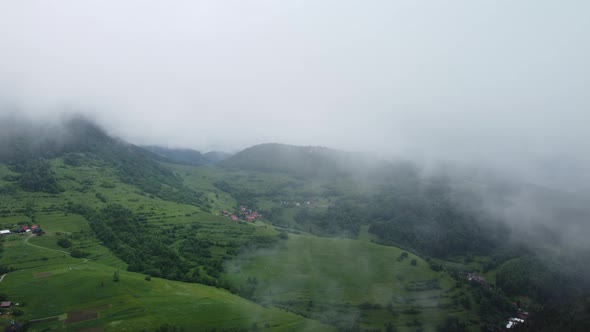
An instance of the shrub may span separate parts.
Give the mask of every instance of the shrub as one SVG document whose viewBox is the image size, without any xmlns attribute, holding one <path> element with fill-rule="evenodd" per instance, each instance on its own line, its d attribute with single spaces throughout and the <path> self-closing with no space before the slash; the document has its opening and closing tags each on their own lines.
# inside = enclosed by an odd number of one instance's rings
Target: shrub
<svg viewBox="0 0 590 332">
<path fill-rule="evenodd" d="M 72 246 L 72 242 L 68 239 L 64 238 L 62 238 L 57 241 L 57 243 L 58 245 L 63 248 L 70 248 Z"/>
<path fill-rule="evenodd" d="M 70 254 L 72 257 L 77 258 L 83 258 L 89 255 L 87 252 L 82 251 L 78 249 L 73 249 Z"/>
</svg>

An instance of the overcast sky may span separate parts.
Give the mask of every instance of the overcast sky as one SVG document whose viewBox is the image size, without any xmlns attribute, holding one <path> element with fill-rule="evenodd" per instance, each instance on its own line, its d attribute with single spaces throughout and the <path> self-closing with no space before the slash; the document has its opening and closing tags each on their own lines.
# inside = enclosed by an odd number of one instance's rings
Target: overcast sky
<svg viewBox="0 0 590 332">
<path fill-rule="evenodd" d="M 562 177 L 575 170 L 576 178 L 563 179 L 571 182 L 590 181 L 587 168 L 590 143 L 590 1 L 500 1 L 446 1 L 376 1 L 0 1 L 0 103 L 35 116 L 54 115 L 65 110 L 90 114 L 112 133 L 135 143 L 234 151 L 261 142 L 279 142 L 303 145 L 321 145 L 348 150 L 378 151 L 384 154 L 481 161 L 531 174 L 542 168 L 561 171 L 550 176 Z"/>
</svg>

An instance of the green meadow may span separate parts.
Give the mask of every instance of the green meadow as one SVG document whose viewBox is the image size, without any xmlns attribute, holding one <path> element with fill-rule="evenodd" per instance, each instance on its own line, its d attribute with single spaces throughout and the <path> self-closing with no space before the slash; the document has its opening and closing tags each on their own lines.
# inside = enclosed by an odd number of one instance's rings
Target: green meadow
<svg viewBox="0 0 590 332">
<path fill-rule="evenodd" d="M 42 331 L 48 328 L 63 331 L 76 331 L 86 327 L 100 327 L 107 331 L 140 331 L 149 327 L 154 328 L 165 324 L 182 327 L 187 331 L 220 328 L 239 328 L 250 329 L 254 323 L 261 328 L 280 331 L 308 329 L 327 329 L 326 327 L 278 309 L 266 308 L 222 290 L 202 285 L 170 281 L 156 278 L 146 281 L 143 275 L 121 271 L 118 283 L 112 279 L 115 268 L 91 262 L 77 262 L 58 262 L 41 267 L 31 268 L 10 273 L 2 282 L 2 291 L 13 301 L 22 303 L 25 314 L 23 318 L 30 320 L 41 320 L 45 318 L 59 316 L 59 320 L 32 325 L 31 331 Z M 96 311 L 97 317 L 80 322 L 68 323 L 66 318 L 81 310 Z"/>
<path fill-rule="evenodd" d="M 289 234 L 289 239 L 277 248 L 259 250 L 227 262 L 227 277 L 242 285 L 254 284 L 254 298 L 261 303 L 282 307 L 309 317 L 337 325 L 348 320 L 355 321 L 363 329 L 383 329 L 384 323 L 391 322 L 401 331 L 412 330 L 418 327 L 431 331 L 451 314 L 467 320 L 477 320 L 477 316 L 464 308 L 453 304 L 453 300 L 461 294 L 462 289 L 455 287 L 455 282 L 445 274 L 432 271 L 424 260 L 412 254 L 408 254 L 407 258 L 401 258 L 403 250 L 359 240 L 326 238 L 305 235 Z"/>
<path fill-rule="evenodd" d="M 405 258 L 401 249 L 372 243 L 373 236 L 363 227 L 358 239 L 325 238 L 307 234 L 293 218 L 299 210 L 292 203 L 312 200 L 314 211 L 326 210 L 334 198 L 356 190 L 349 182 L 306 181 L 286 174 L 226 170 L 209 166 L 197 167 L 166 164 L 185 185 L 203 194 L 205 205 L 200 207 L 162 199 L 121 181 L 113 168 L 96 165 L 70 166 L 58 158 L 51 160 L 51 167 L 64 191 L 54 194 L 16 190 L 9 195 L 0 195 L 0 226 L 13 230 L 24 224 L 39 224 L 45 232 L 44 236 L 12 235 L 4 237 L 0 264 L 12 269 L 0 284 L 0 292 L 21 305 L 22 317 L 0 316 L 5 323 L 14 319 L 31 322 L 30 331 L 153 331 L 162 326 L 182 328 L 186 331 L 245 331 L 249 330 L 276 331 L 310 331 L 363 329 L 383 330 L 386 323 L 400 331 L 432 331 L 449 315 L 460 317 L 473 330 L 477 324 L 476 303 L 470 309 L 458 304 L 458 299 L 470 298 L 469 293 L 446 274 L 431 270 L 427 262 L 410 252 Z M 144 218 L 149 228 L 165 237 L 174 234 L 179 240 L 169 245 L 175 249 L 181 244 L 182 234 L 213 241 L 212 258 L 225 260 L 221 278 L 237 288 L 237 295 L 223 289 L 199 284 L 161 279 L 127 271 L 128 265 L 98 239 L 84 216 L 66 212 L 73 204 L 83 204 L 97 210 L 112 204 L 120 204 Z M 268 219 L 252 223 L 236 223 L 221 214 L 222 210 L 235 211 L 240 203 L 233 195 L 217 188 L 218 181 L 225 181 L 256 198 L 257 208 L 266 211 L 282 208 L 282 228 L 274 226 Z M 272 248 L 242 250 L 230 257 L 225 243 L 288 232 L 288 239 L 279 240 Z M 58 239 L 68 239 L 73 245 L 65 249 L 57 244 Z M 0 179 L 14 174 L 3 165 L 0 169 Z M 76 249 L 83 252 L 85 257 L 75 258 L 69 254 Z M 119 281 L 112 280 L 115 273 L 119 273 Z M 290 206 L 282 206 L 282 201 L 289 201 Z"/>
<path fill-rule="evenodd" d="M 51 165 L 65 191 L 59 194 L 33 193 L 18 190 L 11 195 L 2 195 L 0 224 L 5 228 L 14 229 L 25 223 L 41 225 L 46 234 L 39 237 L 28 234 L 3 237 L 4 251 L 0 259 L 1 264 L 17 270 L 6 275 L 0 286 L 0 293 L 6 294 L 11 301 L 21 304 L 23 315 L 19 317 L 0 316 L 6 323 L 15 318 L 19 321 L 42 320 L 32 324 L 31 331 L 76 331 L 91 327 L 95 327 L 110 331 L 125 331 L 154 330 L 163 325 L 182 327 L 185 331 L 221 329 L 250 330 L 253 326 L 263 330 L 289 331 L 294 330 L 330 330 L 330 328 L 281 309 L 267 308 L 232 294 L 225 290 L 203 285 L 152 278 L 148 282 L 143 275 L 126 271 L 127 265 L 94 237 L 87 221 L 81 216 L 64 212 L 67 203 L 82 203 L 97 209 L 112 203 L 121 204 L 146 217 L 155 227 L 198 224 L 200 236 L 216 239 L 251 234 L 275 232 L 271 229 L 230 223 L 227 219 L 207 213 L 193 206 L 162 200 L 140 191 L 135 187 L 120 181 L 111 169 L 98 167 L 70 167 L 58 159 L 54 159 Z M 88 254 L 87 258 L 74 258 L 69 255 L 71 248 L 62 248 L 56 244 L 59 238 L 70 238 L 74 247 Z M 68 322 L 68 313 L 75 314 L 82 310 L 96 313 L 96 318 L 74 323 Z M 13 174 L 6 167 L 2 166 L 0 175 Z M 120 272 L 120 281 L 113 282 L 114 271 Z M 207 194 L 214 198 L 212 191 Z"/>
<path fill-rule="evenodd" d="M 49 214 L 37 217 L 47 233 L 40 237 L 25 235 L 11 235 L 4 238 L 4 252 L 1 260 L 2 264 L 19 270 L 8 273 L 0 284 L 0 291 L 12 301 L 19 304 L 24 316 L 16 319 L 33 321 L 29 331 L 77 331 L 92 327 L 107 331 L 131 331 L 152 330 L 166 324 L 182 328 L 186 331 L 221 329 L 250 330 L 254 325 L 261 330 L 285 331 L 300 330 L 330 330 L 329 327 L 277 308 L 267 308 L 217 288 L 203 285 L 152 278 L 148 282 L 145 275 L 125 271 L 126 265 L 98 243 L 82 241 L 82 247 L 91 254 L 86 258 L 73 258 L 55 243 L 63 234 L 89 230 L 87 222 L 80 216 Z M 114 272 L 119 273 L 119 281 L 113 281 Z M 6 323 L 15 317 L 1 317 Z M 77 314 L 83 320 L 75 323 Z M 87 320 L 80 312 L 87 312 Z"/>
</svg>

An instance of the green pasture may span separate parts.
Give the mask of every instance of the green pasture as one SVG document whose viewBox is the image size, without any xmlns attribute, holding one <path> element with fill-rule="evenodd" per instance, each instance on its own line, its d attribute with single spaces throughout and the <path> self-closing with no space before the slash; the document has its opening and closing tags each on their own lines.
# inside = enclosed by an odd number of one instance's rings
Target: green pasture
<svg viewBox="0 0 590 332">
<path fill-rule="evenodd" d="M 254 297 L 257 301 L 282 307 L 324 321 L 331 321 L 356 317 L 362 328 L 383 328 L 385 323 L 392 322 L 401 330 L 417 327 L 409 324 L 417 320 L 425 330 L 432 330 L 450 314 L 468 319 L 477 318 L 467 311 L 452 304 L 452 299 L 458 291 L 453 288 L 454 282 L 447 275 L 432 271 L 424 260 L 412 254 L 404 259 L 400 259 L 403 250 L 359 240 L 325 238 L 303 235 L 289 234 L 289 239 L 276 249 L 260 250 L 231 260 L 227 265 L 227 277 L 234 282 L 246 286 L 255 283 Z M 418 262 L 415 266 L 410 263 L 414 259 Z M 388 306 L 392 306 L 394 310 L 388 310 Z"/>
<path fill-rule="evenodd" d="M 4 237 L 4 250 L 0 263 L 19 270 L 8 273 L 0 285 L 0 291 L 12 301 L 19 304 L 24 313 L 20 320 L 35 320 L 56 316 L 56 320 L 32 324 L 31 331 L 55 330 L 60 331 L 75 331 L 88 327 L 101 327 L 106 331 L 130 331 L 153 330 L 164 324 L 181 327 L 188 331 L 226 328 L 251 329 L 254 324 L 261 330 L 276 331 L 307 330 L 331 330 L 328 327 L 277 308 L 266 308 L 223 290 L 208 286 L 171 281 L 155 278 L 148 282 L 143 275 L 125 271 L 125 264 L 112 255 L 107 249 L 91 238 L 74 239 L 74 245 L 89 253 L 88 258 L 73 258 L 56 244 L 59 238 L 66 236 L 66 232 L 77 234 L 89 229 L 86 220 L 78 216 L 54 213 L 37 217 L 48 233 L 39 237 L 29 234 Z M 97 319 L 73 323 L 66 321 L 67 313 L 82 310 L 97 311 Z M 112 281 L 115 270 L 121 274 L 118 282 Z M 6 323 L 12 317 L 3 317 Z"/>
<path fill-rule="evenodd" d="M 127 265 L 94 237 L 87 220 L 81 216 L 66 212 L 68 204 L 82 204 L 98 209 L 110 204 L 120 204 L 146 218 L 149 224 L 166 236 L 167 231 L 186 232 L 218 243 L 211 250 L 214 257 L 226 257 L 226 242 L 277 234 L 277 229 L 263 222 L 240 224 L 220 215 L 222 210 L 234 211 L 236 200 L 212 184 L 221 180 L 250 191 L 257 196 L 259 208 L 269 210 L 280 205 L 281 200 L 292 202 L 313 201 L 313 209 L 323 209 L 330 205 L 332 199 L 360 189 L 350 182 L 305 181 L 286 174 L 230 171 L 217 168 L 168 165 L 190 187 L 203 194 L 209 207 L 204 208 L 162 200 L 120 181 L 113 168 L 90 165 L 75 167 L 64 164 L 60 158 L 50 161 L 63 192 L 55 194 L 25 192 L 19 189 L 9 195 L 0 193 L 0 225 L 11 230 L 24 223 L 40 224 L 46 234 L 40 237 L 29 234 L 4 236 L 0 264 L 18 270 L 9 273 L 0 284 L 0 293 L 6 294 L 11 301 L 24 303 L 22 321 L 56 317 L 33 325 L 30 331 L 75 331 L 97 326 L 107 331 L 132 331 L 153 330 L 164 324 L 184 327 L 186 331 L 208 331 L 214 328 L 272 331 L 319 331 L 331 329 L 319 321 L 336 326 L 357 326 L 367 329 L 384 329 L 385 323 L 393 323 L 399 331 L 431 331 L 449 315 L 455 315 L 467 322 L 477 322 L 476 310 L 469 311 L 453 303 L 460 291 L 448 275 L 432 271 L 424 260 L 410 253 L 407 258 L 401 260 L 402 249 L 374 244 L 366 227 L 361 230 L 358 240 L 314 237 L 289 233 L 289 239 L 280 241 L 276 248 L 254 250 L 227 261 L 225 278 L 235 285 L 254 288 L 250 297 L 254 302 L 213 287 L 154 278 L 148 282 L 143 275 L 126 271 Z M 68 313 L 81 310 L 96 312 L 96 319 L 67 324 Z M 286 205 L 282 213 L 288 227 L 299 228 L 293 218 L 299 208 Z M 15 174 L 0 164 L 0 186 L 11 185 L 2 177 Z M 56 244 L 61 237 L 71 240 L 72 248 L 62 248 Z M 73 258 L 69 254 L 74 248 L 87 254 L 84 258 Z M 114 271 L 120 272 L 120 281 L 113 282 Z M 0 316 L 0 321 L 9 321 L 12 317 Z"/>
<path fill-rule="evenodd" d="M 329 330 L 328 328 L 301 317 L 278 309 L 266 308 L 222 290 L 207 286 L 177 282 L 154 278 L 150 281 L 145 280 L 143 275 L 122 271 L 118 282 L 113 281 L 113 275 L 116 269 L 92 262 L 78 262 L 74 264 L 59 264 L 33 268 L 9 273 L 2 282 L 1 289 L 12 301 L 25 304 L 20 308 L 25 312 L 21 319 L 39 319 L 66 314 L 73 311 L 88 310 L 95 310 L 99 313 L 96 319 L 70 324 L 60 320 L 33 326 L 31 331 L 41 331 L 48 328 L 60 331 L 75 331 L 84 327 L 101 326 L 106 331 L 140 331 L 144 329 L 152 330 L 164 324 L 182 327 L 187 331 L 227 328 L 251 328 L 254 323 L 262 329 L 279 331 L 288 330 Z"/>
</svg>

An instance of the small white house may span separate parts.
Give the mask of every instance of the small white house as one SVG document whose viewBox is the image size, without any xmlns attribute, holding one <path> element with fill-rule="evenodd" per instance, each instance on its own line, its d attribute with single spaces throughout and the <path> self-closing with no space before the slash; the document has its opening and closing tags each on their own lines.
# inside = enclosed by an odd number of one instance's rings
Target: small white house
<svg viewBox="0 0 590 332">
<path fill-rule="evenodd" d="M 523 319 L 515 318 L 510 318 L 507 325 L 506 326 L 507 329 L 510 329 L 516 325 L 520 323 L 523 323 L 524 321 Z"/>
<path fill-rule="evenodd" d="M 0 230 L 0 235 L 4 235 L 11 234 L 11 231 L 9 230 Z"/>
</svg>

